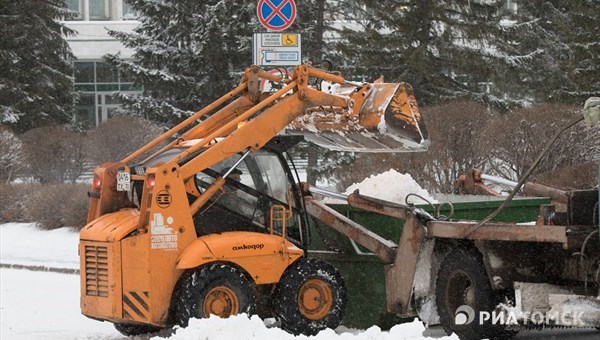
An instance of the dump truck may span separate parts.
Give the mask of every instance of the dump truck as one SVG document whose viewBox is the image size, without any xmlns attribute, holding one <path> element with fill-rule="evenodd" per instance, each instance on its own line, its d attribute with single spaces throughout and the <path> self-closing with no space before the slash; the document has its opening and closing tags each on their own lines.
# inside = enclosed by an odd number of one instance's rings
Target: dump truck
<svg viewBox="0 0 600 340">
<path fill-rule="evenodd" d="M 410 85 L 403 83 L 354 83 L 341 76 L 303 65 L 297 67 L 290 79 L 275 76 L 254 66 L 247 69 L 239 86 L 121 161 L 102 164 L 95 171 L 91 188 L 88 222 L 80 233 L 81 283 L 81 308 L 84 316 L 113 323 L 125 335 L 147 333 L 214 314 L 223 317 L 244 312 L 278 319 L 284 329 L 295 334 L 314 334 L 325 328 L 335 328 L 342 322 L 347 301 L 345 281 L 339 271 L 328 263 L 310 256 L 306 249 L 311 240 L 309 216 L 371 251 L 384 262 L 387 311 L 404 317 L 417 316 L 428 325 L 439 324 L 464 339 L 511 336 L 521 327 L 546 324 L 574 327 L 599 327 L 598 305 L 598 245 L 593 218 L 587 212 L 594 199 L 572 200 L 573 211 L 579 218 L 566 225 L 527 225 L 444 220 L 412 205 L 388 202 L 354 193 L 346 197 L 309 186 L 294 179 L 286 151 L 304 138 L 329 149 L 358 152 L 410 152 L 427 150 L 429 137 Z M 314 198 L 316 194 L 337 196 L 354 208 L 404 221 L 398 243 L 384 238 Z M 274 93 L 261 93 L 258 86 L 263 78 L 281 86 Z M 334 85 L 322 92 L 308 85 L 321 79 Z M 586 317 L 573 316 L 584 308 Z"/>
<path fill-rule="evenodd" d="M 142 334 L 178 324 L 185 326 L 191 317 L 202 318 L 213 314 L 223 317 L 240 313 L 257 314 L 264 317 L 277 317 L 284 329 L 296 334 L 314 334 L 322 329 L 337 327 L 343 319 L 346 303 L 346 292 L 343 279 L 335 268 L 323 261 L 307 257 L 305 249 L 309 239 L 304 199 L 284 156 L 285 151 L 305 138 L 331 149 L 364 152 L 391 152 L 425 150 L 428 144 L 428 136 L 410 85 L 402 83 L 353 83 L 340 76 L 304 65 L 296 68 L 291 79 L 283 79 L 254 66 L 247 69 L 239 86 L 122 160 L 103 164 L 95 170 L 91 187 L 87 224 L 81 229 L 79 249 L 81 262 L 81 311 L 88 317 L 114 323 L 117 330 L 126 335 Z M 261 93 L 258 88 L 263 79 L 282 87 L 274 93 Z M 333 85 L 326 91 L 320 91 L 308 85 L 315 80 L 325 80 Z M 292 136 L 277 136 L 285 128 L 296 134 Z"/>
<path fill-rule="evenodd" d="M 540 204 L 537 222 L 526 224 L 488 221 L 504 206 L 512 203 L 507 199 L 492 214 L 480 221 L 450 220 L 439 214 L 441 205 L 429 212 L 413 205 L 388 202 L 354 193 L 349 196 L 306 187 L 305 205 L 309 214 L 380 258 L 384 264 L 387 311 L 403 317 L 418 317 L 429 326 L 441 325 L 448 334 L 455 333 L 462 339 L 510 338 L 523 329 L 551 327 L 594 327 L 600 329 L 600 304 L 599 279 L 600 273 L 599 202 L 600 189 L 565 191 L 555 203 Z M 402 229 L 398 243 L 393 242 L 359 224 L 356 220 L 374 219 L 375 215 L 394 218 L 386 222 Z M 331 207 L 311 198 L 309 194 L 329 196 L 348 203 L 344 207 Z M 526 180 L 525 176 L 516 184 L 512 196 Z M 325 258 L 341 260 L 332 250 Z M 578 118 L 564 127 L 560 132 L 583 119 Z M 600 105 L 595 107 L 595 121 L 599 115 Z M 564 212 L 556 209 L 558 204 L 565 204 Z M 403 221 L 403 225 L 398 227 L 397 220 Z M 550 142 L 544 150 L 549 150 Z"/>
</svg>

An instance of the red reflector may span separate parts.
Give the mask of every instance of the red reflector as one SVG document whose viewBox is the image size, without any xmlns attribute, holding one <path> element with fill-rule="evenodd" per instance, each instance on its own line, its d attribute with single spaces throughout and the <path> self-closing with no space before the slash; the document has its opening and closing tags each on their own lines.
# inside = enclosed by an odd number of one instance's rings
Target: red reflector
<svg viewBox="0 0 600 340">
<path fill-rule="evenodd" d="M 153 174 L 149 174 L 146 180 L 146 186 L 150 188 L 154 187 L 155 183 L 155 175 Z"/>
<path fill-rule="evenodd" d="M 92 181 L 93 189 L 99 189 L 101 186 L 101 180 L 99 175 L 95 173 L 93 177 L 93 183 Z"/>
</svg>

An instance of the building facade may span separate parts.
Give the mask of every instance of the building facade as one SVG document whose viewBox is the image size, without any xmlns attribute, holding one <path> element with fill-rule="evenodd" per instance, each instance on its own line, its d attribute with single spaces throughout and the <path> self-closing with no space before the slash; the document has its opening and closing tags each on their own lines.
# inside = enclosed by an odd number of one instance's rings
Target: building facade
<svg viewBox="0 0 600 340">
<path fill-rule="evenodd" d="M 122 0 L 67 0 L 67 5 L 69 9 L 77 13 L 75 17 L 65 22 L 66 26 L 76 31 L 76 35 L 67 39 L 75 57 L 74 64 L 75 89 L 78 93 L 79 98 L 76 110 L 76 120 L 85 127 L 92 128 L 109 119 L 120 106 L 119 102 L 113 97 L 116 92 L 121 92 L 133 94 L 141 94 L 142 89 L 121 76 L 118 71 L 103 61 L 103 55 L 120 53 L 123 57 L 128 58 L 132 56 L 133 51 L 123 46 L 120 42 L 109 35 L 107 30 L 113 30 L 125 32 L 132 32 L 135 27 L 139 25 L 136 14 L 129 5 Z"/>
</svg>

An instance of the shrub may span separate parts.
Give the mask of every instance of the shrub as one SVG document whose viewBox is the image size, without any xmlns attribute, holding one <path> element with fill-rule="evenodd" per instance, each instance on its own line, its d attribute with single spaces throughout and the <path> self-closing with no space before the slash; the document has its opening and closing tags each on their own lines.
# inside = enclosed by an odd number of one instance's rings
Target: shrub
<svg viewBox="0 0 600 340">
<path fill-rule="evenodd" d="M 27 199 L 32 190 L 32 185 L 24 184 L 12 184 L 0 182 L 0 223 L 15 222 L 27 222 L 26 206 Z"/>
<path fill-rule="evenodd" d="M 70 181 L 73 183 L 86 170 L 86 161 L 83 151 L 83 136 L 78 133 L 66 130 L 60 127 L 54 126 L 49 126 L 30 130 L 22 135 L 24 157 L 27 164 L 27 169 L 28 175 L 43 184 Z"/>
<path fill-rule="evenodd" d="M 38 223 L 38 227 L 49 230 L 64 227 L 71 227 L 75 229 L 81 229 L 85 224 L 88 206 L 88 199 L 86 195 L 88 188 L 88 184 L 48 184 L 44 185 L 34 185 L 36 189 L 30 196 L 26 203 L 27 217 L 28 221 Z"/>
</svg>

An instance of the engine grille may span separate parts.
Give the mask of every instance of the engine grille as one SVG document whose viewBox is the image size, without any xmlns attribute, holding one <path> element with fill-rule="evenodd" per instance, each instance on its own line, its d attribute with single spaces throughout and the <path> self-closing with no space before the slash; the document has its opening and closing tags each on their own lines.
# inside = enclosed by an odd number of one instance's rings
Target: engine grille
<svg viewBox="0 0 600 340">
<path fill-rule="evenodd" d="M 86 295 L 92 296 L 108 297 L 108 281 L 109 277 L 108 262 L 108 250 L 106 246 L 85 245 L 85 271 Z"/>
</svg>

